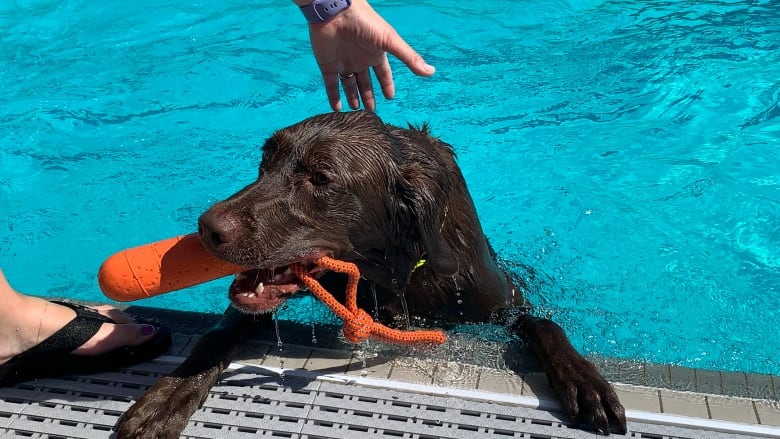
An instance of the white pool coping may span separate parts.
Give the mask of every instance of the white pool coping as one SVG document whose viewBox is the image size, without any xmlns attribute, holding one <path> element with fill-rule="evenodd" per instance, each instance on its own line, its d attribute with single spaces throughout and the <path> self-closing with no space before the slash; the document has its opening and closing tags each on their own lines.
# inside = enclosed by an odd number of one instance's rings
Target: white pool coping
<svg viewBox="0 0 780 439">
<path fill-rule="evenodd" d="M 234 362 L 230 364 L 228 370 L 253 370 L 260 371 L 264 374 L 293 376 L 341 384 L 352 384 L 367 387 L 392 389 L 428 395 L 453 397 L 483 402 L 509 404 L 539 410 L 560 410 L 556 401 L 534 397 L 474 390 L 451 388 L 392 380 L 339 374 L 319 373 L 302 369 L 285 369 L 269 366 L 261 366 Z M 627 420 L 652 424 L 681 427 L 772 438 L 780 438 L 780 427 L 758 425 L 657 413 L 627 409 L 626 414 Z M 158 361 L 178 364 L 182 358 L 170 356 L 159 357 Z"/>
</svg>

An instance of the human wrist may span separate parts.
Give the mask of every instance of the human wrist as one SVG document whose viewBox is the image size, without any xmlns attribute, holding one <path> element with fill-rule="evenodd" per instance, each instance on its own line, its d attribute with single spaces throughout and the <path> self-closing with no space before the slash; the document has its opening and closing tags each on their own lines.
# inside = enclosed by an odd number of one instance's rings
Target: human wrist
<svg viewBox="0 0 780 439">
<path fill-rule="evenodd" d="M 350 8 L 354 0 L 292 0 L 300 9 L 310 26 L 327 23 L 337 16 L 342 14 Z"/>
</svg>

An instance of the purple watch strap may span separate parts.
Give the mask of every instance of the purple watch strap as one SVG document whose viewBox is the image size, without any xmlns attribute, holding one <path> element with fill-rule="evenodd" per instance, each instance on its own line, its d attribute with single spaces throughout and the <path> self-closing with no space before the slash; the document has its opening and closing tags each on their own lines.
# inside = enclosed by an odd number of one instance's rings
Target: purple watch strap
<svg viewBox="0 0 780 439">
<path fill-rule="evenodd" d="M 314 0 L 312 3 L 305 6 L 301 6 L 301 10 L 309 23 L 322 23 L 328 20 L 340 12 L 350 7 L 352 2 L 349 0 Z"/>
</svg>

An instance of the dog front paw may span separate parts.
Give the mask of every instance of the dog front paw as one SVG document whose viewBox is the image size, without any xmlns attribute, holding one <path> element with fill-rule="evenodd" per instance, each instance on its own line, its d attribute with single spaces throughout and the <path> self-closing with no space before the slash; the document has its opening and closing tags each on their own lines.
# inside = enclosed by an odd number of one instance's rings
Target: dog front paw
<svg viewBox="0 0 780 439">
<path fill-rule="evenodd" d="M 582 357 L 568 361 L 567 366 L 548 376 L 551 386 L 555 391 L 564 410 L 571 419 L 585 427 L 593 429 L 608 436 L 612 430 L 621 434 L 627 434 L 627 424 L 625 416 L 625 410 L 613 388 L 601 375 L 595 366 Z"/>
<path fill-rule="evenodd" d="M 205 391 L 192 379 L 168 376 L 162 378 L 131 406 L 118 422 L 116 439 L 173 439 L 178 438 L 185 427 L 190 417 L 200 406 L 208 394 L 208 386 Z"/>
</svg>

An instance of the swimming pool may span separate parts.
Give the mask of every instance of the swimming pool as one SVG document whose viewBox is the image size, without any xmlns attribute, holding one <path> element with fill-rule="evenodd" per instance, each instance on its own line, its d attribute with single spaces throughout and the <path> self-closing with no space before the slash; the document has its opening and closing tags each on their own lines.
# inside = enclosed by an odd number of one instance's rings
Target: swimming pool
<svg viewBox="0 0 780 439">
<path fill-rule="evenodd" d="M 600 355 L 706 368 L 780 374 L 780 333 L 776 323 L 780 306 L 780 157 L 780 6 L 771 2 L 509 1 L 449 4 L 427 0 L 413 3 L 376 0 L 374 7 L 439 70 L 432 79 L 415 78 L 392 59 L 398 97 L 378 103 L 378 114 L 391 123 L 431 121 L 433 132 L 455 146 L 485 229 L 497 250 L 512 263 L 535 268 L 530 297 L 540 311 L 563 324 L 579 350 Z M 272 131 L 329 109 L 309 47 L 305 24 L 293 6 L 266 1 L 98 3 L 78 0 L 16 2 L 14 6 L 0 6 L 0 70 L 3 80 L 0 101 L 0 267 L 22 292 L 104 301 L 94 276 L 103 259 L 117 250 L 193 230 L 199 213 L 255 178 L 259 145 Z M 145 301 L 141 305 L 220 312 L 226 305 L 226 279 Z"/>
</svg>

